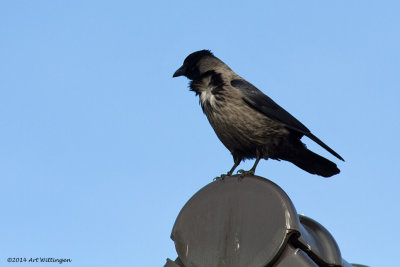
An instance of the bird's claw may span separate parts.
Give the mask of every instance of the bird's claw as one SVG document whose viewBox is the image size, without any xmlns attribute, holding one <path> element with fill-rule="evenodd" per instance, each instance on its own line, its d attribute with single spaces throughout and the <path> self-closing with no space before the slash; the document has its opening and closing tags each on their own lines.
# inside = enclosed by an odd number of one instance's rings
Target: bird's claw
<svg viewBox="0 0 400 267">
<path fill-rule="evenodd" d="M 246 170 L 241 169 L 237 171 L 237 174 L 240 174 L 240 178 L 241 176 L 242 178 L 246 176 L 254 176 L 254 172 L 255 174 L 254 170 L 244 171 Z"/>
<path fill-rule="evenodd" d="M 226 176 L 229 176 L 225 174 L 222 174 L 218 177 L 216 177 L 212 180 L 215 181 L 223 181 L 224 180 Z"/>
</svg>

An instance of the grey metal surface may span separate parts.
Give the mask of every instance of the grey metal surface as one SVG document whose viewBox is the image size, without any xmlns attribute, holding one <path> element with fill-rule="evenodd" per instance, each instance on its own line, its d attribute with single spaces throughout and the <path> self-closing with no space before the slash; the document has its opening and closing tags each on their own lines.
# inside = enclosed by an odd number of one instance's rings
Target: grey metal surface
<svg viewBox="0 0 400 267">
<path fill-rule="evenodd" d="M 175 261 L 168 260 L 165 267 L 262 267 L 270 266 L 285 267 L 297 266 L 302 267 L 314 266 L 341 267 L 365 266 L 350 264 L 342 259 L 338 245 L 330 233 L 320 224 L 314 220 L 302 215 L 298 215 L 291 200 L 281 188 L 272 182 L 264 178 L 256 176 L 241 177 L 236 175 L 209 184 L 196 193 L 184 206 L 178 216 L 172 231 L 171 237 L 174 241 L 178 256 Z"/>
<path fill-rule="evenodd" d="M 320 224 L 314 220 L 310 218 L 300 214 L 299 218 L 301 223 L 301 235 L 298 239 L 299 243 L 298 246 L 302 248 L 306 252 L 318 263 L 333 266 L 342 266 L 342 257 L 338 246 L 336 242 L 330 233 Z"/>
<path fill-rule="evenodd" d="M 305 252 L 298 248 L 294 248 L 292 245 L 288 244 L 285 250 L 279 259 L 274 265 L 274 267 L 318 267 L 318 266 Z"/>
<path fill-rule="evenodd" d="M 300 223 L 294 206 L 284 191 L 274 183 L 261 177 L 251 176 L 242 178 L 238 176 L 232 176 L 220 181 L 213 182 L 206 186 L 198 192 L 188 201 L 179 214 L 174 226 L 171 237 L 175 242 L 177 252 L 185 267 L 211 267 L 216 266 L 221 267 L 225 266 L 234 267 L 238 266 L 255 267 L 266 266 L 277 260 L 291 235 L 300 231 Z"/>
</svg>

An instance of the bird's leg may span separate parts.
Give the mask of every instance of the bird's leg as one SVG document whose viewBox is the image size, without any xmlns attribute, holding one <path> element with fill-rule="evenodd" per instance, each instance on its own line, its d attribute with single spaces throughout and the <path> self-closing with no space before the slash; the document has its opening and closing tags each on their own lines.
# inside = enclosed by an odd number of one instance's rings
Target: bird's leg
<svg viewBox="0 0 400 267">
<path fill-rule="evenodd" d="M 230 171 L 227 172 L 227 174 L 222 174 L 218 177 L 215 177 L 214 180 L 215 181 L 223 180 L 226 176 L 231 176 L 234 171 L 236 168 L 240 163 L 242 159 L 242 158 L 237 156 L 233 156 L 234 162 L 234 164 Z"/>
<path fill-rule="evenodd" d="M 230 176 L 231 176 L 234 171 L 240 163 L 242 159 L 243 158 L 241 158 L 237 156 L 233 156 L 234 160 L 234 164 L 230 171 L 229 170 L 227 174 L 225 175 Z"/>
<path fill-rule="evenodd" d="M 249 173 L 252 173 L 254 175 L 256 168 L 261 158 L 258 156 L 256 159 L 256 160 L 253 166 L 249 171 Z"/>
<path fill-rule="evenodd" d="M 230 171 L 227 172 L 226 176 L 231 176 L 234 171 L 239 164 L 240 163 L 237 163 L 235 162 L 233 167 L 232 167 Z"/>
<path fill-rule="evenodd" d="M 256 168 L 261 158 L 259 154 L 257 153 L 256 161 L 255 162 L 253 166 L 250 170 L 246 171 L 245 171 L 241 169 L 236 172 L 241 174 L 241 177 L 243 177 L 247 175 L 254 175 L 255 171 Z"/>
</svg>

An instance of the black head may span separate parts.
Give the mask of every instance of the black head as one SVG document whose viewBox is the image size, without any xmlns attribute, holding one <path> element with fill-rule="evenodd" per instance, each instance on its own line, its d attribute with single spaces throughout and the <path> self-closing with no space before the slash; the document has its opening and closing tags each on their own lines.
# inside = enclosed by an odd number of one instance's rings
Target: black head
<svg viewBox="0 0 400 267">
<path fill-rule="evenodd" d="M 201 73 L 200 74 L 198 63 L 203 59 L 206 57 L 214 57 L 210 50 L 202 50 L 195 52 L 186 57 L 183 64 L 173 75 L 173 77 L 184 76 L 192 80 L 196 80 L 195 79 L 200 77 Z"/>
</svg>

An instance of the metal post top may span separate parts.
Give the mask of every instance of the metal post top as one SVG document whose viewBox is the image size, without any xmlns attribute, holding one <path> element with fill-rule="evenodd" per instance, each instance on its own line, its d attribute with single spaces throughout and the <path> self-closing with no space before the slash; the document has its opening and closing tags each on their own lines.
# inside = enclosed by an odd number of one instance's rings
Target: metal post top
<svg viewBox="0 0 400 267">
<path fill-rule="evenodd" d="M 321 225 L 312 219 L 298 214 L 292 202 L 285 192 L 277 185 L 271 181 L 258 176 L 246 176 L 234 175 L 212 182 L 201 189 L 188 201 L 179 213 L 172 231 L 171 237 L 174 241 L 180 263 L 176 266 L 195 267 L 206 266 L 253 267 L 268 266 L 272 265 L 282 267 L 293 266 L 293 262 L 297 262 L 297 266 L 352 266 L 342 259 L 339 248 L 331 234 Z M 170 266 L 173 266 L 174 262 L 169 262 Z"/>
<path fill-rule="evenodd" d="M 199 266 L 213 266 L 214 262 L 226 261 L 224 266 L 263 266 L 274 259 L 292 234 L 300 231 L 300 225 L 295 208 L 286 193 L 274 183 L 264 178 L 253 176 L 244 177 L 232 176 L 211 183 L 200 190 L 189 200 L 181 211 L 175 223 L 171 237 L 175 242 L 176 249 L 183 262 L 190 261 L 199 262 Z"/>
</svg>

